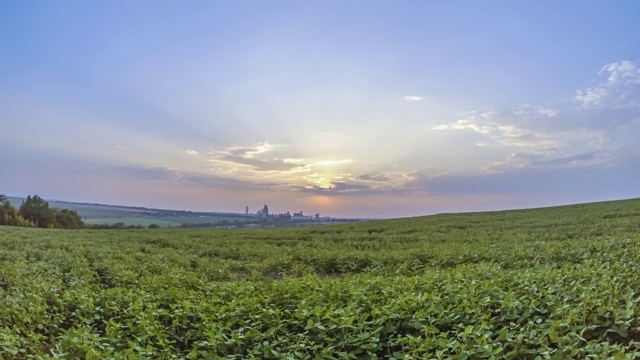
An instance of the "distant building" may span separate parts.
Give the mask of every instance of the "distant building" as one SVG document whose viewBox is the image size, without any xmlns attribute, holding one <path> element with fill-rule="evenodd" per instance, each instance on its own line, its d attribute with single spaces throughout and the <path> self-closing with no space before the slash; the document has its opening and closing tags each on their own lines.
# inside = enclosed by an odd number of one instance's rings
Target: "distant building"
<svg viewBox="0 0 640 360">
<path fill-rule="evenodd" d="M 263 218 L 269 217 L 269 210 L 267 205 L 264 205 L 264 207 L 256 212 L 256 217 L 261 218 L 265 217 Z"/>
<path fill-rule="evenodd" d="M 248 215 L 249 213 L 249 206 L 246 206 L 245 209 L 245 215 Z"/>
</svg>

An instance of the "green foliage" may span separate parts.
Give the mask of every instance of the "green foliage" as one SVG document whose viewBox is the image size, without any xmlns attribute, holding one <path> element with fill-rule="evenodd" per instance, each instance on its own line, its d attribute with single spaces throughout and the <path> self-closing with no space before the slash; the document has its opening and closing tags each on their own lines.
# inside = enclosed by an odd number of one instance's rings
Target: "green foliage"
<svg viewBox="0 0 640 360">
<path fill-rule="evenodd" d="M 82 220 L 76 211 L 72 210 L 65 209 L 59 210 L 53 209 L 52 213 L 53 212 L 55 220 L 55 227 L 67 229 L 79 229 L 84 228 L 84 224 Z"/>
<path fill-rule="evenodd" d="M 21 215 L 24 219 L 34 223 L 36 227 L 45 228 L 54 226 L 56 220 L 54 212 L 49 209 L 49 204 L 37 195 L 32 196 L 30 194 L 23 202 L 18 211 L 18 214 Z"/>
<path fill-rule="evenodd" d="M 640 200 L 625 201 L 533 210 L 444 215 L 313 228 L 219 230 L 170 229 L 105 231 L 99 230 L 60 231 L 0 227 L 0 359 L 42 358 L 187 359 L 364 359 L 636 359 L 640 353 Z"/>
<path fill-rule="evenodd" d="M 22 216 L 18 215 L 17 211 L 5 195 L 0 194 L 0 225 L 17 226 L 25 226 L 29 227 L 33 225 L 26 221 Z"/>
<path fill-rule="evenodd" d="M 11 204 L 5 195 L 0 194 L 0 225 L 4 225 L 24 227 L 56 228 L 73 229 L 79 229 L 84 228 L 84 224 L 81 218 L 76 211 L 65 209 L 60 210 L 49 207 L 49 203 L 45 201 L 37 195 L 27 197 L 18 210 Z"/>
</svg>

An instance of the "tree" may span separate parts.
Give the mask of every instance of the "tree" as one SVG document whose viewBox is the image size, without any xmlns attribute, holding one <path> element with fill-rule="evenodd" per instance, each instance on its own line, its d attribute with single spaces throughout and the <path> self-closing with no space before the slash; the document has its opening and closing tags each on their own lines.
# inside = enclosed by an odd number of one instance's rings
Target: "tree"
<svg viewBox="0 0 640 360">
<path fill-rule="evenodd" d="M 17 225 L 17 212 L 14 206 L 11 204 L 6 196 L 0 193 L 0 225 L 8 225 L 13 226 Z"/>
<path fill-rule="evenodd" d="M 55 226 L 59 228 L 70 229 L 79 229 L 84 228 L 84 224 L 81 218 L 76 211 L 72 210 L 64 209 L 63 210 L 51 209 L 54 213 L 55 217 Z"/>
<path fill-rule="evenodd" d="M 30 195 L 24 200 L 18 211 L 11 203 L 5 195 L 0 194 L 0 225 L 4 225 L 24 227 L 59 228 L 72 229 L 80 229 L 86 226 L 79 215 L 76 211 L 66 209 L 60 210 L 49 207 L 49 203 L 45 201 L 37 195 L 32 196 Z"/>
<path fill-rule="evenodd" d="M 55 213 L 49 209 L 49 203 L 45 201 L 37 195 L 32 196 L 30 194 L 23 202 L 18 212 L 24 219 L 33 223 L 37 227 L 44 228 L 51 227 L 55 227 Z"/>
</svg>

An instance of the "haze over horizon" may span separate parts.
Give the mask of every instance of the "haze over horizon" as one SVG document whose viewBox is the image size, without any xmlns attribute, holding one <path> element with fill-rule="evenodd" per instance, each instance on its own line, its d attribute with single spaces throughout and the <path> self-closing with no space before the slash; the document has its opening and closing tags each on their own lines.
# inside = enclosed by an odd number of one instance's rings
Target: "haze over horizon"
<svg viewBox="0 0 640 360">
<path fill-rule="evenodd" d="M 243 212 L 246 204 L 253 212 L 266 203 L 273 212 L 298 211 L 344 217 L 397 217 L 449 212 L 523 208 L 640 197 L 640 22 L 640 3 L 632 1 L 539 2 L 405 1 L 182 1 L 145 1 L 0 3 L 0 160 L 0 193 L 17 196 L 33 195 L 68 201 L 200 211 Z"/>
</svg>

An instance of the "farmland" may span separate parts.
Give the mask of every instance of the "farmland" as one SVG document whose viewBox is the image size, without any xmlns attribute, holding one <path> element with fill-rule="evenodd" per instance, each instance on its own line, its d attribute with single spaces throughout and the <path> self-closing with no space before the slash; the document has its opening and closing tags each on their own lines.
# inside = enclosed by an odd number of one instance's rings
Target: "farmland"
<svg viewBox="0 0 640 360">
<path fill-rule="evenodd" d="M 634 359 L 640 355 L 640 199 L 539 209 L 440 215 L 309 228 L 255 229 L 58 230 L 0 227 L 0 356 L 4 359 L 103 358 L 136 359 L 237 359 L 254 358 L 319 359 L 368 358 L 393 359 L 580 359 L 593 358 Z"/>
<path fill-rule="evenodd" d="M 48 201 L 53 208 L 74 210 L 79 214 L 87 225 L 95 225 L 123 223 L 126 226 L 141 226 L 145 227 L 154 224 L 164 227 L 196 226 L 204 224 L 211 226 L 219 222 L 225 221 L 232 223 L 236 221 L 243 222 L 248 218 L 240 214 L 201 212 L 194 212 L 182 210 L 169 210 L 95 204 L 80 203 L 56 201 Z M 14 206 L 19 208 L 24 198 L 9 197 L 9 199 Z"/>
</svg>

